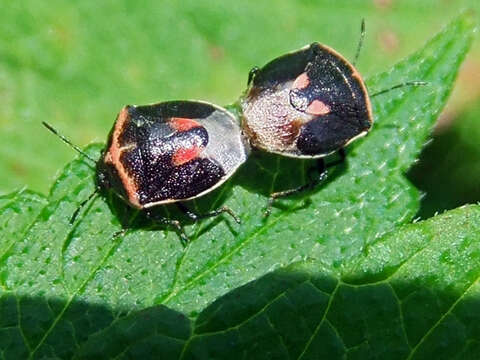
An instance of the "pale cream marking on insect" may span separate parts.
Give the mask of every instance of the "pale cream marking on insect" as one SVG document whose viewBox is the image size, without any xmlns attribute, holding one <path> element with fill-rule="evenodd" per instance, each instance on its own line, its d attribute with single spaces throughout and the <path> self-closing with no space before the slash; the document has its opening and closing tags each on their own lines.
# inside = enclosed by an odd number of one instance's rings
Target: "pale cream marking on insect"
<svg viewBox="0 0 480 360">
<path fill-rule="evenodd" d="M 119 148 L 119 151 L 122 152 L 134 149 L 137 145 L 136 143 L 133 143 L 129 144 Z"/>
</svg>

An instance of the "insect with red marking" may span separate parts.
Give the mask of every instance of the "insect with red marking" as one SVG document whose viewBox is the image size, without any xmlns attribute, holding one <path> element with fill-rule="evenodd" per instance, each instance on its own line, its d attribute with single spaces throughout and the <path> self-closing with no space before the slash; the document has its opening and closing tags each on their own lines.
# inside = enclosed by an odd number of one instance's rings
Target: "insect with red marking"
<svg viewBox="0 0 480 360">
<path fill-rule="evenodd" d="M 225 109 L 209 103 L 197 101 L 173 101 L 143 106 L 126 106 L 120 112 L 109 136 L 107 145 L 98 161 L 90 157 L 45 122 L 44 125 L 79 152 L 96 164 L 98 190 L 80 204 L 72 217 L 72 223 L 82 207 L 101 189 L 111 189 L 133 207 L 144 211 L 156 221 L 176 227 L 184 243 L 188 240 L 178 221 L 157 216 L 150 210 L 156 206 L 174 203 L 194 221 L 226 212 L 238 222 L 241 222 L 227 206 L 204 214 L 195 214 L 183 202 L 202 196 L 222 185 L 246 160 L 251 147 L 288 157 L 317 159 L 318 177 L 305 185 L 271 194 L 265 215 L 269 215 L 275 199 L 292 195 L 312 188 L 326 178 L 328 166 L 336 165 L 345 159 L 344 147 L 368 133 L 374 122 L 369 98 L 406 85 L 425 85 L 424 82 L 406 82 L 369 96 L 364 82 L 354 65 L 334 50 L 317 42 L 298 50 L 274 59 L 262 68 L 254 68 L 249 74 L 247 91 L 240 101 L 241 113 L 241 125 L 237 122 L 235 116 Z M 323 159 L 334 152 L 339 152 L 340 160 L 326 165 Z M 358 58 L 365 32 L 362 21 L 362 30 L 355 60 Z"/>
<path fill-rule="evenodd" d="M 301 49 L 276 58 L 260 69 L 256 67 L 250 71 L 247 91 L 241 100 L 242 116 L 242 127 L 254 148 L 288 157 L 317 159 L 318 177 L 310 182 L 299 187 L 271 194 L 265 215 L 269 216 L 273 202 L 277 198 L 285 197 L 313 188 L 327 177 L 327 167 L 339 164 L 345 160 L 345 147 L 355 140 L 367 134 L 373 124 L 373 118 L 370 98 L 400 87 L 410 85 L 425 85 L 426 83 L 418 81 L 407 82 L 381 91 L 369 96 L 365 83 L 354 65 L 359 55 L 365 33 L 364 21 L 362 21 L 361 36 L 353 64 L 349 62 L 340 54 L 327 46 L 317 43 L 313 43 Z M 325 157 L 336 152 L 340 155 L 338 160 L 327 165 L 324 161 Z"/>
<path fill-rule="evenodd" d="M 190 218 L 194 221 L 226 212 L 232 216 L 236 222 L 241 222 L 227 206 L 202 214 L 196 214 L 183 203 L 212 191 L 226 181 L 246 159 L 249 147 L 244 141 L 238 124 L 232 114 L 223 108 L 205 102 L 195 101 L 172 101 L 144 106 L 125 106 L 120 112 L 109 135 L 106 147 L 98 161 L 90 157 L 45 122 L 45 126 L 97 165 L 97 190 L 78 207 L 71 220 L 73 222 L 81 208 L 101 189 L 111 189 L 131 206 L 144 211 L 153 220 L 176 227 L 184 243 L 188 240 L 178 221 L 160 217 L 150 209 L 159 205 L 174 203 Z"/>
</svg>

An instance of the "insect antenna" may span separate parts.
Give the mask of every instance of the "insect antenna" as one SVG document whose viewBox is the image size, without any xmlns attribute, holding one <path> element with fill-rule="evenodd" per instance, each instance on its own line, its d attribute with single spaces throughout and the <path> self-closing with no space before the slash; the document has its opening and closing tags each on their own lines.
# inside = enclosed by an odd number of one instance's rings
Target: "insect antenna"
<svg viewBox="0 0 480 360">
<path fill-rule="evenodd" d="M 65 143 L 89 160 L 95 165 L 98 161 L 93 158 L 80 149 L 77 145 L 73 144 L 71 141 L 61 134 L 54 128 L 49 124 L 42 120 L 42 124 L 50 131 L 57 136 Z M 96 188 L 87 198 L 80 203 L 72 215 L 69 221 L 70 225 L 73 224 L 79 213 L 82 208 L 93 198 L 99 193 L 99 188 Z"/>
<path fill-rule="evenodd" d="M 370 96 L 370 97 L 374 97 L 391 91 L 402 87 L 409 86 L 424 86 L 429 84 L 428 82 L 420 81 L 409 81 L 407 82 L 401 83 L 389 88 L 381 90 L 371 95 Z"/>
<path fill-rule="evenodd" d="M 362 48 L 366 32 L 365 29 L 365 21 L 366 20 L 362 19 L 361 26 L 361 30 L 359 42 L 357 48 L 356 54 L 354 60 L 352 64 L 355 66 L 356 63 L 359 57 L 361 49 Z"/>
<path fill-rule="evenodd" d="M 83 151 L 64 136 L 61 134 L 54 128 L 50 125 L 44 121 L 42 121 L 42 124 L 50 131 L 57 136 L 65 143 L 71 147 L 79 153 L 91 161 L 95 164 L 98 162 L 94 159 Z"/>
</svg>

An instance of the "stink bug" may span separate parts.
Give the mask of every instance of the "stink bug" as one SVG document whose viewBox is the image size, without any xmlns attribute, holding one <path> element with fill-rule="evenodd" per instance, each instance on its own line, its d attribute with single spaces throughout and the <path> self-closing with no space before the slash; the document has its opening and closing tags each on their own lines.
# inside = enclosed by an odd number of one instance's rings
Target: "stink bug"
<svg viewBox="0 0 480 360">
<path fill-rule="evenodd" d="M 362 30 L 355 60 L 352 64 L 336 51 L 320 43 L 313 43 L 301 49 L 276 58 L 261 68 L 253 68 L 249 74 L 247 91 L 241 100 L 243 132 L 248 136 L 252 147 L 289 157 L 317 159 L 319 177 L 311 182 L 297 188 L 271 194 L 265 215 L 269 215 L 274 199 L 288 196 L 312 188 L 327 177 L 326 166 L 323 158 L 337 151 L 341 160 L 327 165 L 336 165 L 345 159 L 344 148 L 353 141 L 367 134 L 373 124 L 373 118 L 370 98 L 405 85 L 424 85 L 424 82 L 407 82 L 369 96 L 365 83 L 354 65 L 360 51 L 365 32 L 364 22 L 362 20 Z"/>
<path fill-rule="evenodd" d="M 335 51 L 318 43 L 314 43 L 298 51 L 279 57 L 258 70 L 254 70 L 246 96 L 242 99 L 243 127 L 251 140 L 252 145 L 263 150 L 290 157 L 313 158 L 324 157 L 344 147 L 357 138 L 367 134 L 373 123 L 372 110 L 366 87 L 360 75 L 351 64 Z"/>
<path fill-rule="evenodd" d="M 161 205 L 194 199 L 211 191 L 226 181 L 246 159 L 247 155 L 240 129 L 233 116 L 226 110 L 208 103 L 185 101 L 174 101 L 146 106 L 127 106 L 122 109 L 109 136 L 106 149 L 98 163 L 98 171 L 99 183 L 102 187 L 111 188 L 131 205 L 139 210 Z"/>
<path fill-rule="evenodd" d="M 79 211 L 100 189 L 111 189 L 132 207 L 146 211 L 151 218 L 155 215 L 149 210 L 155 206 L 174 203 L 193 221 L 227 212 L 239 223 L 239 218 L 226 206 L 204 214 L 196 214 L 187 208 L 182 202 L 202 196 L 224 183 L 247 158 L 250 147 L 290 157 L 317 159 L 319 176 L 311 182 L 299 187 L 271 194 L 265 215 L 269 214 L 274 200 L 312 188 L 327 176 L 326 167 L 323 158 L 335 152 L 339 153 L 341 162 L 345 157 L 344 147 L 370 130 L 374 121 L 369 98 L 406 85 L 426 85 L 422 82 L 408 82 L 381 91 L 369 96 L 364 82 L 355 67 L 336 51 L 324 45 L 314 43 L 306 47 L 273 60 L 260 69 L 255 68 L 249 73 L 247 94 L 241 99 L 241 126 L 230 112 L 213 104 L 195 101 L 173 101 L 144 106 L 127 106 L 122 109 L 110 133 L 107 144 L 99 160 L 91 158 L 45 122 L 43 124 L 64 141 L 96 164 L 98 189 L 91 196 L 80 204 L 71 218 L 72 223 Z M 157 217 L 156 221 L 175 226 L 183 241 L 187 239 L 178 221 Z M 364 36 L 364 21 L 356 57 L 357 59 Z"/>
<path fill-rule="evenodd" d="M 96 164 L 98 190 L 111 189 L 134 208 L 146 211 L 149 216 L 160 222 L 175 226 L 180 233 L 182 240 L 188 241 L 178 221 L 154 216 L 150 209 L 158 205 L 174 203 L 189 217 L 195 221 L 202 218 L 218 215 L 223 212 L 227 212 L 238 222 L 240 221 L 229 208 L 223 207 L 205 214 L 196 214 L 185 206 L 183 202 L 206 194 L 225 182 L 247 158 L 248 146 L 246 146 L 239 127 L 233 115 L 223 108 L 208 103 L 196 101 L 172 101 L 144 106 L 125 106 L 120 112 L 109 135 L 106 147 L 99 160 L 92 159 L 45 122 L 43 124 L 63 140 Z M 78 207 L 72 218 L 72 222 L 84 204 L 92 198 L 94 193 Z"/>
</svg>

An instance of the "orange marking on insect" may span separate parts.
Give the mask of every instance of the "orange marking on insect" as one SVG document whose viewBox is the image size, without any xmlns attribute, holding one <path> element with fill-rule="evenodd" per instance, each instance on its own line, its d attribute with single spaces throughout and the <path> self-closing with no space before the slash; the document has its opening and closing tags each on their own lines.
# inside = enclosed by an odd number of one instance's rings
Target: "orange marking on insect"
<svg viewBox="0 0 480 360">
<path fill-rule="evenodd" d="M 141 208 L 139 201 L 137 190 L 138 190 L 138 186 L 133 179 L 128 173 L 120 159 L 123 152 L 119 143 L 118 140 L 125 128 L 127 126 L 131 119 L 128 109 L 130 108 L 126 105 L 118 115 L 112 136 L 112 144 L 105 155 L 104 160 L 107 163 L 111 163 L 116 169 L 124 187 L 130 203 L 137 208 Z"/>
<path fill-rule="evenodd" d="M 173 154 L 172 161 L 175 166 L 178 166 L 186 163 L 193 159 L 195 159 L 200 153 L 202 149 L 199 147 L 195 145 L 191 146 L 193 147 L 187 148 L 181 148 L 179 149 Z"/>
<path fill-rule="evenodd" d="M 303 89 L 307 87 L 310 83 L 310 80 L 306 72 L 300 74 L 295 80 L 292 86 L 292 89 Z"/>
<path fill-rule="evenodd" d="M 306 108 L 306 113 L 319 116 L 328 114 L 331 110 L 329 106 L 319 100 L 315 100 Z"/>
<path fill-rule="evenodd" d="M 200 127 L 201 125 L 196 121 L 188 118 L 172 117 L 170 121 L 170 126 L 171 126 L 176 130 L 182 132 L 187 131 L 191 129 L 196 127 Z"/>
</svg>

